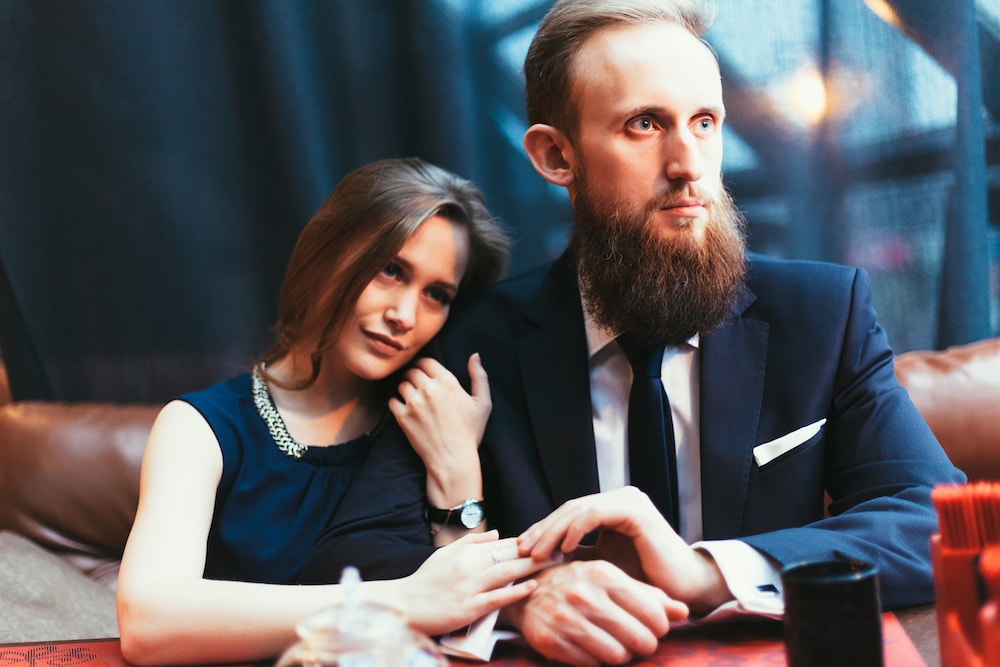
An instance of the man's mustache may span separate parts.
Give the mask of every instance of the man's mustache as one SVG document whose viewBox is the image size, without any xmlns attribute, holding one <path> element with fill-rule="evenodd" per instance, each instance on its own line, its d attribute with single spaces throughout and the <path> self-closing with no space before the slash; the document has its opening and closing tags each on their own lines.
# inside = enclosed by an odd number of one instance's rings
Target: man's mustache
<svg viewBox="0 0 1000 667">
<path fill-rule="evenodd" d="M 647 203 L 647 214 L 657 211 L 663 208 L 675 206 L 689 200 L 696 199 L 706 208 L 710 208 L 716 203 L 716 198 L 695 184 L 687 183 L 658 194 Z"/>
</svg>

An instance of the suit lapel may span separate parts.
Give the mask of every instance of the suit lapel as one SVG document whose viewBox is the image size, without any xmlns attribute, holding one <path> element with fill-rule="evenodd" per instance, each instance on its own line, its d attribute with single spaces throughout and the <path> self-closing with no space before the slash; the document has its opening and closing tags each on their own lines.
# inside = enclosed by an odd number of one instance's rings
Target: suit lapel
<svg viewBox="0 0 1000 667">
<path fill-rule="evenodd" d="M 731 321 L 703 338 L 701 352 L 700 440 L 704 539 L 738 535 L 742 522 L 746 488 L 752 464 L 752 454 L 759 422 L 767 353 L 768 323 L 743 317 L 742 314 L 756 297 L 746 288 Z"/>
<path fill-rule="evenodd" d="M 589 371 L 585 330 L 578 289 L 567 259 L 563 257 L 554 266 L 525 312 L 526 318 L 537 328 L 518 342 L 518 353 L 526 400 L 541 462 L 555 506 L 571 498 L 599 491 L 589 386 Z"/>
<path fill-rule="evenodd" d="M 575 497 L 597 492 L 599 488 L 589 388 L 589 373 L 583 315 L 575 279 L 565 257 L 555 264 L 524 313 L 533 329 L 517 343 L 525 396 L 540 459 L 555 505 Z M 768 345 L 768 323 L 741 316 L 756 298 L 746 287 L 729 322 L 701 339 L 700 410 L 701 467 L 704 539 L 739 534 L 761 407 Z"/>
</svg>

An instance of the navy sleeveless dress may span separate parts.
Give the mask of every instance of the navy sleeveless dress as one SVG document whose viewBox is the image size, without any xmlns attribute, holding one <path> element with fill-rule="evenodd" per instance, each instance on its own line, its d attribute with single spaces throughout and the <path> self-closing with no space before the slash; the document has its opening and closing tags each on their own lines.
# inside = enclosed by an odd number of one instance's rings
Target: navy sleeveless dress
<svg viewBox="0 0 1000 667">
<path fill-rule="evenodd" d="M 254 406 L 250 374 L 245 373 L 205 389 L 179 396 L 201 413 L 211 427 L 221 447 L 223 470 L 207 545 L 205 578 L 281 584 L 294 584 L 317 535 L 330 521 L 369 449 L 370 439 L 368 435 L 334 446 L 308 448 L 300 459 L 293 458 L 280 450 Z"/>
</svg>

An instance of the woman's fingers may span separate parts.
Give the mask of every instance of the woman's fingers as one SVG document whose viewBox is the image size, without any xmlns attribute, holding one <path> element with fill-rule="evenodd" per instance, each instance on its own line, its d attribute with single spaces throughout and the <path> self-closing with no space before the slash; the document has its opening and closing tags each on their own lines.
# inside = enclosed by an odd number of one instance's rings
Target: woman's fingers
<svg viewBox="0 0 1000 667">
<path fill-rule="evenodd" d="M 446 547 L 456 554 L 456 564 L 470 575 L 478 577 L 483 589 L 497 588 L 535 573 L 553 564 L 563 562 L 562 554 L 557 554 L 553 559 L 542 561 L 520 555 L 516 538 L 499 539 L 496 529 L 481 533 L 472 533 L 465 535 Z"/>
<path fill-rule="evenodd" d="M 511 553 L 509 559 L 503 561 L 502 550 L 495 551 L 491 554 L 492 558 L 492 566 L 485 572 L 487 585 L 496 586 L 527 577 L 553 565 L 563 562 L 562 554 L 558 553 L 548 560 L 537 560 L 530 557 L 521 557 L 516 554 L 516 546 L 515 551 Z"/>
<path fill-rule="evenodd" d="M 482 401 L 491 402 L 488 374 L 482 364 L 479 353 L 475 353 L 468 359 L 468 370 L 470 375 L 471 383 L 470 387 L 472 396 Z"/>
<path fill-rule="evenodd" d="M 527 597 L 539 587 L 534 579 L 527 580 L 482 592 L 477 597 L 478 608 L 477 615 L 481 616 L 515 603 Z"/>
<path fill-rule="evenodd" d="M 470 544 L 477 544 L 491 542 L 500 543 L 498 530 L 493 529 L 479 533 L 468 533 L 457 540 L 448 547 L 455 548 L 455 545 Z M 507 540 L 512 540 L 515 538 L 504 538 Z"/>
</svg>

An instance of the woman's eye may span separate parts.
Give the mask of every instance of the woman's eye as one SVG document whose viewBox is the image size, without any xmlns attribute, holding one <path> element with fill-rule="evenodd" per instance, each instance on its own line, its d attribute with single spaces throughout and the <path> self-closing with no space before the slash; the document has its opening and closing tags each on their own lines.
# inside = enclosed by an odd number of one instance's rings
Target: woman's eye
<svg viewBox="0 0 1000 667">
<path fill-rule="evenodd" d="M 434 300 L 445 306 L 450 305 L 453 301 L 453 296 L 448 291 L 441 289 L 433 288 L 426 291 L 429 297 Z"/>
<path fill-rule="evenodd" d="M 394 263 L 389 263 L 383 270 L 383 274 L 391 278 L 398 278 L 402 275 L 402 271 L 399 265 Z"/>
</svg>

